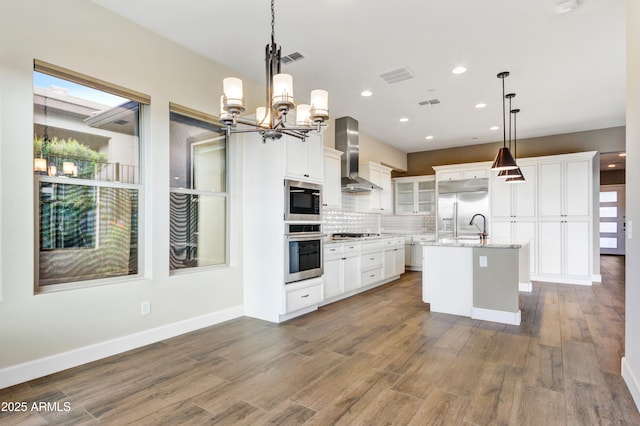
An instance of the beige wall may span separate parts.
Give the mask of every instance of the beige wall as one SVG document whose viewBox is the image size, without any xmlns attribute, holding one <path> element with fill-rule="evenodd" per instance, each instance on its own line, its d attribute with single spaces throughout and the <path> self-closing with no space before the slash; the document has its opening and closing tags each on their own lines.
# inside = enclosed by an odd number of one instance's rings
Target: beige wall
<svg viewBox="0 0 640 426">
<path fill-rule="evenodd" d="M 230 145 L 231 266 L 169 275 L 169 101 L 214 115 L 218 113 L 223 78 L 235 73 L 101 8 L 92 2 L 84 0 L 24 0 L 19 1 L 0 1 L 0 112 L 0 208 L 0 388 L 29 370 L 30 374 L 47 374 L 49 367 L 62 369 L 77 361 L 127 349 L 130 343 L 142 345 L 168 331 L 185 330 L 195 323 L 201 326 L 228 313 L 239 315 L 243 313 L 242 230 L 242 163 L 234 145 Z M 34 221 L 33 136 L 33 62 L 35 58 L 151 96 L 151 105 L 143 110 L 142 164 L 144 187 L 140 216 L 144 257 L 142 276 L 94 287 L 34 295 L 34 260 L 35 248 Z M 264 93 L 261 84 L 244 79 L 246 93 Z M 142 301 L 151 301 L 151 315 L 140 316 Z M 264 96 L 257 96 L 250 102 L 261 102 Z M 40 360 L 37 366 L 29 362 Z"/>
<path fill-rule="evenodd" d="M 622 365 L 622 373 L 637 406 L 640 406 L 640 308 L 640 261 L 640 196 L 640 191 L 638 187 L 640 180 L 640 167 L 638 163 L 640 159 L 640 24 L 640 2 L 636 0 L 627 0 L 626 4 L 627 10 L 627 97 L 626 150 L 627 154 L 626 165 L 626 207 L 627 231 L 634 226 L 633 238 L 626 238 L 626 280 L 625 352 Z"/>
<path fill-rule="evenodd" d="M 407 153 L 387 144 L 367 134 L 359 129 L 360 163 L 373 162 L 384 164 L 398 171 L 407 171 Z M 335 148 L 335 132 L 334 119 L 330 119 L 328 123 L 328 127 L 323 134 L 323 142 L 325 146 Z"/>
<path fill-rule="evenodd" d="M 625 170 L 615 170 L 611 171 L 600 171 L 600 185 L 625 184 Z"/>
<path fill-rule="evenodd" d="M 519 140 L 516 148 L 518 157 L 531 157 L 589 151 L 610 152 L 625 151 L 625 127 L 620 127 L 611 128 L 565 134 Z M 434 174 L 432 166 L 441 165 L 466 163 L 482 161 L 492 161 L 501 146 L 502 142 L 412 153 L 407 154 L 407 176 L 429 175 Z"/>
</svg>

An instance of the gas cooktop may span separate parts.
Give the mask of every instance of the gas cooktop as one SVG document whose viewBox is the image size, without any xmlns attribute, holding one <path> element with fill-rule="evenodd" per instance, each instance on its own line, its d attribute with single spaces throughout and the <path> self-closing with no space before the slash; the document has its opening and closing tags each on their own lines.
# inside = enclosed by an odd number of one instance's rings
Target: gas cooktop
<svg viewBox="0 0 640 426">
<path fill-rule="evenodd" d="M 349 239 L 366 238 L 379 237 L 380 235 L 381 234 L 373 233 L 335 233 L 333 234 L 332 235 L 332 239 Z"/>
</svg>

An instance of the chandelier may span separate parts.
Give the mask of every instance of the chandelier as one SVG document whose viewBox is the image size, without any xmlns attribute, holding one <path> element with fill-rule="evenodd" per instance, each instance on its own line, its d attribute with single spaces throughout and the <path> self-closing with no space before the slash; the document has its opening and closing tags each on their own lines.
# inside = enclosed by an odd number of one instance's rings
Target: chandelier
<svg viewBox="0 0 640 426">
<path fill-rule="evenodd" d="M 226 126 L 228 135 L 233 133 L 260 132 L 264 143 L 267 139 L 278 140 L 284 135 L 292 136 L 304 141 L 310 131 L 320 132 L 325 122 L 329 117 L 328 108 L 328 92 L 320 89 L 312 90 L 309 104 L 300 104 L 296 106 L 293 94 L 293 76 L 281 72 L 281 48 L 275 42 L 275 23 L 274 0 L 271 0 L 271 41 L 265 48 L 266 96 L 266 105 L 257 108 L 255 121 L 239 117 L 245 110 L 243 88 L 241 79 L 233 77 L 223 79 L 223 93 L 220 103 L 220 121 Z M 295 125 L 290 126 L 287 122 L 287 115 L 295 106 Z M 238 127 L 238 123 L 249 127 Z"/>
</svg>

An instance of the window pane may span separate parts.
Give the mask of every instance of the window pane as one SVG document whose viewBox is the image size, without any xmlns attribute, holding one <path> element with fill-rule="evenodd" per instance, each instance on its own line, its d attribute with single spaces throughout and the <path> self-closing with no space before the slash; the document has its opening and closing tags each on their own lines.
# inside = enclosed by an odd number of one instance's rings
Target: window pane
<svg viewBox="0 0 640 426">
<path fill-rule="evenodd" d="M 600 192 L 600 202 L 617 202 L 617 191 L 606 191 L 604 192 Z"/>
<path fill-rule="evenodd" d="M 617 233 L 617 222 L 600 222 L 600 233 Z"/>
<path fill-rule="evenodd" d="M 34 172 L 39 175 L 62 177 L 114 182 L 139 183 L 138 159 L 139 155 L 139 106 L 137 102 L 34 71 Z"/>
<path fill-rule="evenodd" d="M 41 243 L 39 257 L 39 285 L 44 286 L 59 283 L 79 281 L 136 274 L 138 273 L 138 213 L 138 191 L 131 189 L 98 187 L 40 182 L 40 205 Z"/>
<path fill-rule="evenodd" d="M 600 248 L 609 248 L 613 249 L 617 248 L 617 238 L 600 238 Z"/>
<path fill-rule="evenodd" d="M 600 207 L 600 217 L 609 218 L 613 218 L 617 217 L 617 207 L 613 206 L 614 207 Z"/>
<path fill-rule="evenodd" d="M 170 269 L 177 269 L 201 266 L 217 265 L 226 263 L 226 197 L 213 195 L 209 196 L 171 192 L 170 197 Z"/>
<path fill-rule="evenodd" d="M 188 117 L 172 112 L 170 116 L 171 150 L 170 164 L 171 172 L 171 187 L 217 192 L 226 192 L 226 140 L 223 129 L 213 124 L 200 120 Z"/>
</svg>

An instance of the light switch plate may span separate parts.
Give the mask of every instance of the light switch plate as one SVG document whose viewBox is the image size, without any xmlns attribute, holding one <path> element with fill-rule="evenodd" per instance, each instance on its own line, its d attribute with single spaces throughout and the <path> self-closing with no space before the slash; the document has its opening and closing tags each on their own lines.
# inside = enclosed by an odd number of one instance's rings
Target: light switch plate
<svg viewBox="0 0 640 426">
<path fill-rule="evenodd" d="M 632 220 L 628 220 L 626 223 L 626 229 L 627 237 L 628 239 L 632 239 L 633 228 L 632 227 Z"/>
<path fill-rule="evenodd" d="M 143 301 L 141 304 L 141 315 L 144 316 L 149 315 L 150 313 L 150 301 Z"/>
<path fill-rule="evenodd" d="M 479 256 L 479 266 L 482 267 L 486 267 L 488 266 L 487 257 L 488 256 Z"/>
</svg>

